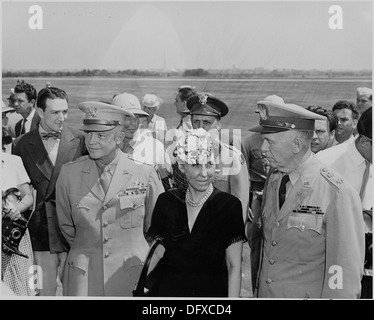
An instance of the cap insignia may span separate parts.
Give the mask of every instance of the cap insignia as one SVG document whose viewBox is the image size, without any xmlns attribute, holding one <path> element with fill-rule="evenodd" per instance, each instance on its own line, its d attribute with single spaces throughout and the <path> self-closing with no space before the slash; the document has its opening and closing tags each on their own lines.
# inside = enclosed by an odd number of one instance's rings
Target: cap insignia
<svg viewBox="0 0 374 320">
<path fill-rule="evenodd" d="M 97 108 L 93 106 L 88 106 L 87 108 L 87 112 L 86 110 L 88 117 L 95 118 L 97 117 L 98 113 Z"/>
<path fill-rule="evenodd" d="M 199 98 L 199 102 L 201 105 L 205 105 L 207 103 L 208 95 L 206 94 L 204 95 L 200 95 Z"/>
<path fill-rule="evenodd" d="M 258 111 L 262 120 L 266 120 L 268 116 L 268 111 L 267 106 L 263 104 L 259 104 L 258 107 Z"/>
</svg>

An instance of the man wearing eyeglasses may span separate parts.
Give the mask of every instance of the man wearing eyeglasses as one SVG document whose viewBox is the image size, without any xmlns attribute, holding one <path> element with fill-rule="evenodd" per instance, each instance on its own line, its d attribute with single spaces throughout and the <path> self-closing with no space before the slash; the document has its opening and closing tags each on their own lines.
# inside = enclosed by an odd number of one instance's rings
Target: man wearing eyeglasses
<svg viewBox="0 0 374 320">
<path fill-rule="evenodd" d="M 36 285 L 40 296 L 56 296 L 58 285 L 57 278 L 61 273 L 69 246 L 60 231 L 57 222 L 55 198 L 55 185 L 62 165 L 77 158 L 86 153 L 83 134 L 78 131 L 66 127 L 64 123 L 67 118 L 68 108 L 68 96 L 64 90 L 53 87 L 48 87 L 40 90 L 36 100 L 37 107 L 35 111 L 40 120 L 39 126 L 33 130 L 23 135 L 13 149 L 13 153 L 21 157 L 26 170 L 30 178 L 32 186 L 36 191 L 35 210 L 28 225 L 35 259 L 38 266 L 38 279 L 42 280 Z M 18 98 L 23 97 L 22 93 Z"/>
</svg>

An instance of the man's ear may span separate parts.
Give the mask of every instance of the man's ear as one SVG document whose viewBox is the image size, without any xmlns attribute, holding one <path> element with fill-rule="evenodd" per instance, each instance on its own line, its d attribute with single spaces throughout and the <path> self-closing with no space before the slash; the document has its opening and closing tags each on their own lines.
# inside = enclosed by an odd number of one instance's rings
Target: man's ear
<svg viewBox="0 0 374 320">
<path fill-rule="evenodd" d="M 372 142 L 369 140 L 370 139 L 364 136 L 361 136 L 361 137 L 360 141 L 363 147 L 367 148 L 372 146 Z"/>
<path fill-rule="evenodd" d="M 221 120 L 217 120 L 217 125 L 216 129 L 219 131 L 221 128 L 222 123 Z"/>
<path fill-rule="evenodd" d="M 122 131 L 117 135 L 116 144 L 118 145 L 123 142 L 123 141 L 125 137 L 125 133 L 126 132 Z"/>
<path fill-rule="evenodd" d="M 183 173 L 185 173 L 184 165 L 179 163 L 178 161 L 178 166 L 179 170 Z"/>
<path fill-rule="evenodd" d="M 353 128 L 356 129 L 357 128 L 358 120 L 359 119 L 353 119 Z"/>
<path fill-rule="evenodd" d="M 40 118 L 43 119 L 44 113 L 42 109 L 38 107 L 37 106 L 36 110 Z"/>
<path fill-rule="evenodd" d="M 303 142 L 301 138 L 299 137 L 295 137 L 293 142 L 292 149 L 293 153 L 295 154 L 299 153 L 302 149 L 303 145 Z"/>
</svg>

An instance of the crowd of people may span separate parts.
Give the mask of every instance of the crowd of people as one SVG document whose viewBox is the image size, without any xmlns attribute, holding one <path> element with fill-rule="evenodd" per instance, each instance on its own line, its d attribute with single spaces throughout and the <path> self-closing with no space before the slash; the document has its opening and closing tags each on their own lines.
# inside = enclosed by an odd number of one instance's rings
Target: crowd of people
<svg viewBox="0 0 374 320">
<path fill-rule="evenodd" d="M 176 91 L 175 106 L 181 121 L 176 128 L 168 128 L 166 121 L 157 114 L 164 101 L 154 93 L 145 93 L 141 99 L 128 92 L 115 93 L 110 100 L 80 102 L 77 107 L 85 115 L 80 128 L 70 128 L 65 124 L 69 108 L 68 92 L 48 84 L 38 92 L 32 84 L 19 80 L 11 90 L 7 105 L 2 103 L 2 217 L 3 221 L 2 254 L 2 292 L 6 295 L 33 296 L 56 296 L 60 281 L 64 296 L 132 296 L 150 248 L 155 241 L 162 241 L 156 252 L 163 264 L 156 296 L 165 297 L 241 297 L 243 245 L 247 240 L 250 248 L 250 269 L 253 298 L 372 298 L 372 88 L 357 88 L 357 101 L 338 100 L 330 109 L 313 104 L 305 108 L 285 101 L 274 93 L 257 102 L 258 125 L 249 129 L 253 134 L 242 140 L 235 136 L 225 136 L 223 118 L 230 112 L 227 104 L 212 94 L 197 91 L 193 86 L 182 86 Z M 21 237 L 4 236 L 5 219 L 11 232 L 21 219 L 28 222 Z M 15 206 L 10 205 L 9 194 L 18 196 Z"/>
</svg>

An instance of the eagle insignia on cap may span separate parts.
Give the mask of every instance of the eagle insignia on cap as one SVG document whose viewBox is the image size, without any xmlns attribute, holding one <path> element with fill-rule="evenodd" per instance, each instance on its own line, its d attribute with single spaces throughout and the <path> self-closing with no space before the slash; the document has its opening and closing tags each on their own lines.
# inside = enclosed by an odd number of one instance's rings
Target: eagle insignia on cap
<svg viewBox="0 0 374 320">
<path fill-rule="evenodd" d="M 92 118 L 96 118 L 98 114 L 97 108 L 93 106 L 88 106 L 86 110 L 87 115 Z"/>
<path fill-rule="evenodd" d="M 199 95 L 199 102 L 201 105 L 205 105 L 207 103 L 208 95 L 206 94 L 204 95 Z"/>
<path fill-rule="evenodd" d="M 258 104 L 258 111 L 262 120 L 266 120 L 268 116 L 268 110 L 266 105 L 262 104 Z"/>
</svg>

